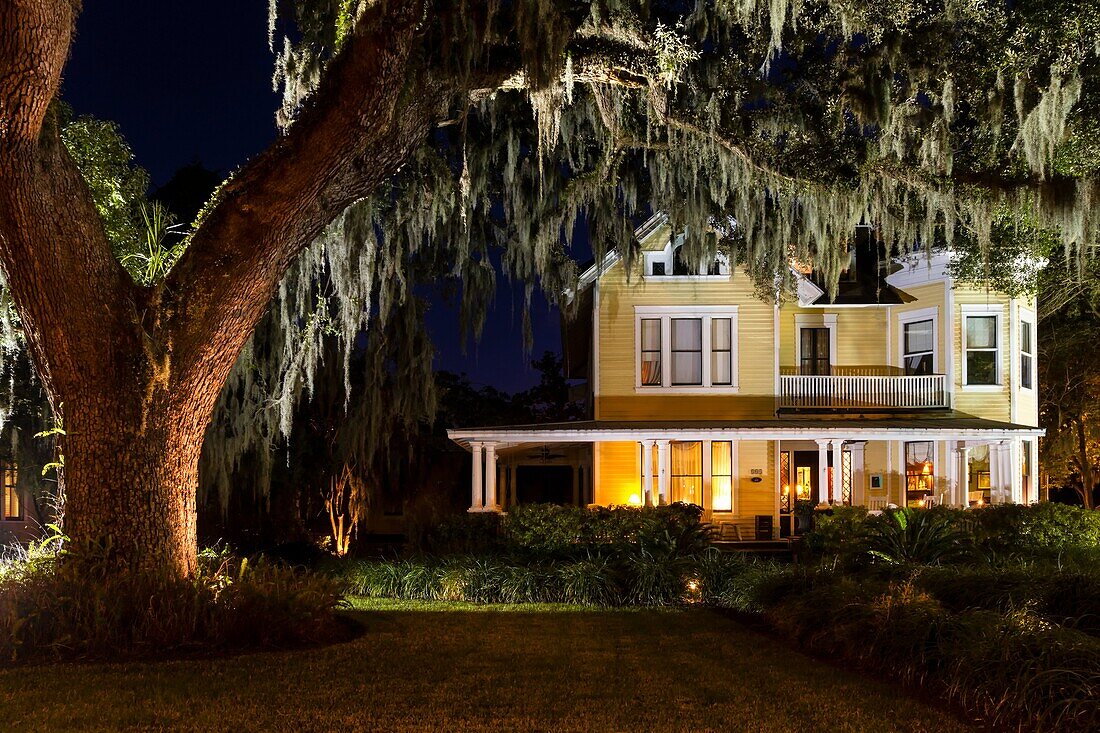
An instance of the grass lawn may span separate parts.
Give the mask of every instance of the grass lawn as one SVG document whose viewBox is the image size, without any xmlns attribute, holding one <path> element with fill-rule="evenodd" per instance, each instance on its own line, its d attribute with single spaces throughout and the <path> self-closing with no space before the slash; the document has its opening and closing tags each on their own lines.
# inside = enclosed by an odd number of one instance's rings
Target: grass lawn
<svg viewBox="0 0 1100 733">
<path fill-rule="evenodd" d="M 222 659 L 110 665 L 46 665 L 0 670 L 0 705 L 6 730 L 123 729 L 269 730 L 284 731 L 345 730 L 548 731 L 582 730 L 839 731 L 948 731 L 968 729 L 946 712 L 911 699 L 893 686 L 816 662 L 715 612 L 702 609 L 678 611 L 593 611 L 564 606 L 481 607 L 463 604 L 360 603 L 354 613 L 367 626 L 364 635 L 350 642 L 321 649 L 254 654 Z"/>
</svg>

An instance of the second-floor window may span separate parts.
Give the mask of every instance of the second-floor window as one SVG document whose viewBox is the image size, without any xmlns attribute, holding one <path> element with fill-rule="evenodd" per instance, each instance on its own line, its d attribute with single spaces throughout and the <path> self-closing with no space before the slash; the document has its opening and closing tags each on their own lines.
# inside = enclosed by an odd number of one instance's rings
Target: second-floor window
<svg viewBox="0 0 1100 733">
<path fill-rule="evenodd" d="M 737 387 L 736 306 L 700 306 L 692 308 L 653 306 L 637 306 L 636 311 L 636 384 L 639 389 L 666 389 L 670 391 L 723 389 L 733 390 Z"/>
<path fill-rule="evenodd" d="M 1020 382 L 1022 387 L 1026 389 L 1032 389 L 1034 382 L 1034 351 L 1033 328 L 1031 323 L 1027 321 L 1020 321 Z"/>
<path fill-rule="evenodd" d="M 928 375 L 933 373 L 934 367 L 934 329 L 932 319 L 903 323 L 903 330 L 904 366 L 906 375 Z"/>
<path fill-rule="evenodd" d="M 992 314 L 988 315 L 967 315 L 965 319 L 965 385 L 995 385 L 999 384 L 998 375 L 999 354 L 998 339 L 998 316 Z"/>
</svg>

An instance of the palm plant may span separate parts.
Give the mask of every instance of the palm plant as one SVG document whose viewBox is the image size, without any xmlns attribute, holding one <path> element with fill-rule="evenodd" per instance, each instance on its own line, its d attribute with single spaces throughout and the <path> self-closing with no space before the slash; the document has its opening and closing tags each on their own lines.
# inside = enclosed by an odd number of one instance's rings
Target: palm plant
<svg viewBox="0 0 1100 733">
<path fill-rule="evenodd" d="M 864 539 L 867 551 L 873 560 L 897 565 L 914 564 L 937 564 L 969 555 L 973 549 L 972 538 L 965 532 L 957 528 L 948 516 L 931 510 L 921 510 L 902 508 L 886 512 L 875 520 L 868 521 Z"/>
</svg>

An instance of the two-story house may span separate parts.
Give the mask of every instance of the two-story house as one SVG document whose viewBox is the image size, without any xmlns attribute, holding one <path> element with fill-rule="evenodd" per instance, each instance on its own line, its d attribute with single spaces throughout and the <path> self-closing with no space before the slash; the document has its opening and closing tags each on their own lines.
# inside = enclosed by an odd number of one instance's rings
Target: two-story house
<svg viewBox="0 0 1100 733">
<path fill-rule="evenodd" d="M 748 275 L 724 262 L 690 264 L 680 253 L 681 241 L 659 215 L 637 230 L 641 251 L 630 271 L 614 253 L 586 270 L 574 294 L 579 315 L 562 324 L 568 376 L 587 379 L 593 418 L 585 422 L 452 430 L 449 437 L 473 452 L 471 511 L 496 511 L 525 499 L 524 470 L 531 465 L 558 464 L 562 486 L 550 496 L 566 503 L 612 505 L 684 501 L 699 504 L 710 521 L 731 522 L 759 536 L 791 533 L 799 502 L 884 506 L 971 505 L 1038 500 L 1036 325 L 1034 302 L 953 283 L 946 253 L 887 259 L 871 241 L 853 247 L 834 299 L 810 273 L 798 274 L 798 300 L 778 305 L 758 296 Z"/>
</svg>

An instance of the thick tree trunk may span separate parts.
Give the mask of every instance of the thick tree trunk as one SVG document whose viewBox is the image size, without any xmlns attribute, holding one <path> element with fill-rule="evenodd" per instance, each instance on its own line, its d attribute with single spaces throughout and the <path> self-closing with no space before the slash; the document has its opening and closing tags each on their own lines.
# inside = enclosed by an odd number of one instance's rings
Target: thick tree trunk
<svg viewBox="0 0 1100 733">
<path fill-rule="evenodd" d="M 86 551 L 90 542 L 105 548 L 109 557 L 136 569 L 187 576 L 196 570 L 196 494 L 198 461 L 207 414 L 195 414 L 197 406 L 182 400 L 161 400 L 144 404 L 140 394 L 127 393 L 126 385 L 106 385 L 96 401 L 64 406 L 67 434 L 64 441 L 65 463 L 63 482 L 66 493 L 66 532 L 72 540 L 74 551 Z"/>
</svg>

